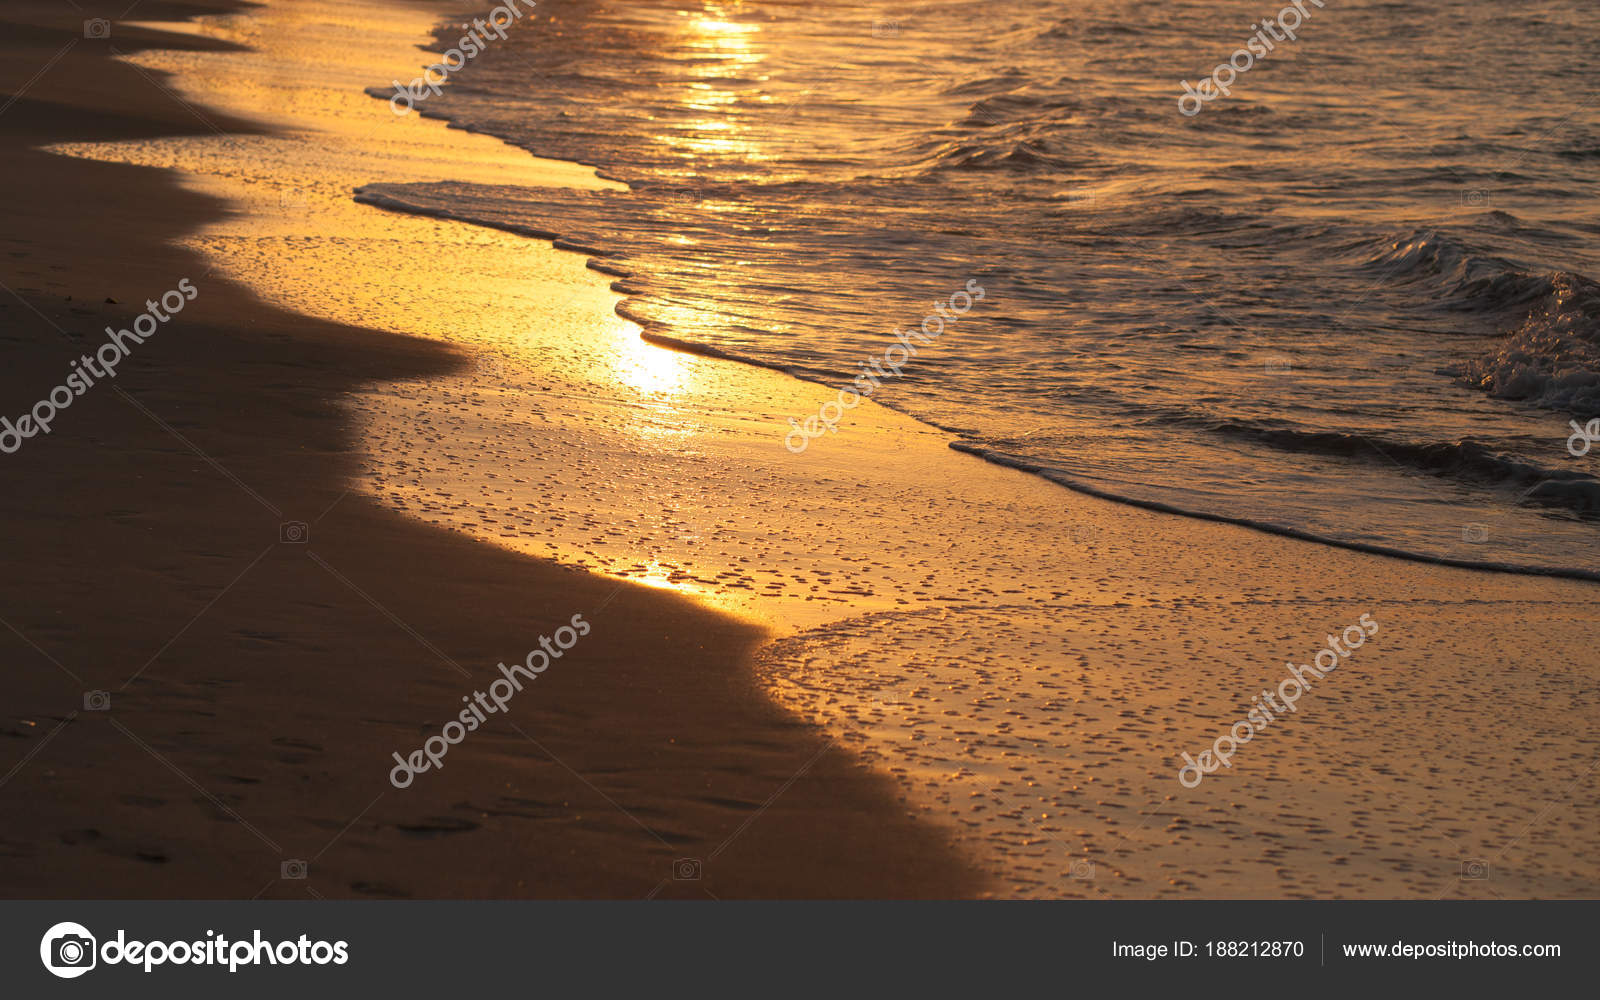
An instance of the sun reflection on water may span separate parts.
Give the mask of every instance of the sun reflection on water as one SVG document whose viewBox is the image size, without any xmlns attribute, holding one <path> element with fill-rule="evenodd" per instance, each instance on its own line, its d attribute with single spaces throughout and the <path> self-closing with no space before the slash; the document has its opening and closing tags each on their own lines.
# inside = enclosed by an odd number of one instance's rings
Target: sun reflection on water
<svg viewBox="0 0 1600 1000">
<path fill-rule="evenodd" d="M 752 39 L 760 30 L 760 24 L 731 19 L 735 9 L 721 5 L 708 5 L 705 14 L 689 15 L 683 46 L 699 56 L 694 74 L 700 79 L 688 81 L 676 103 L 687 112 L 703 115 L 676 121 L 671 133 L 660 137 L 662 141 L 680 148 L 693 157 L 754 157 L 760 150 L 743 134 L 748 130 L 727 112 L 739 101 L 739 93 L 758 77 L 758 68 L 766 59 L 766 54 L 757 49 Z"/>
<path fill-rule="evenodd" d="M 694 385 L 694 359 L 689 355 L 657 346 L 640 339 L 638 327 L 630 322 L 617 331 L 613 350 L 607 355 L 615 380 L 656 403 L 670 406 L 673 398 L 691 390 Z"/>
</svg>

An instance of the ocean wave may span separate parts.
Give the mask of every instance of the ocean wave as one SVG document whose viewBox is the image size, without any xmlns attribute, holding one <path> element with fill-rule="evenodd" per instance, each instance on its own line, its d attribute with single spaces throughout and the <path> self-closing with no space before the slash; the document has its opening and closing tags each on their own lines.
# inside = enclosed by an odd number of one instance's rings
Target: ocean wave
<svg viewBox="0 0 1600 1000">
<path fill-rule="evenodd" d="M 1568 270 L 1535 271 L 1521 268 L 1501 257 L 1480 253 L 1460 239 L 1430 230 L 1391 240 L 1365 258 L 1364 266 L 1402 281 L 1432 283 L 1428 306 L 1481 316 L 1492 326 L 1513 325 L 1488 352 L 1442 369 L 1442 373 L 1497 398 L 1516 400 L 1585 417 L 1600 414 L 1600 284 L 1584 275 Z M 1465 330 L 1469 333 L 1486 333 L 1490 330 Z"/>
<path fill-rule="evenodd" d="M 1424 304 L 1458 311 L 1497 314 L 1526 310 L 1554 291 L 1554 275 L 1522 270 L 1503 258 L 1481 252 L 1455 236 L 1433 230 L 1421 230 L 1406 235 L 1384 239 L 1374 248 L 1367 249 L 1360 266 L 1395 283 L 1428 283 L 1435 288 Z"/>
<path fill-rule="evenodd" d="M 1561 272 L 1549 276 L 1550 289 L 1518 328 L 1507 334 L 1490 354 L 1468 360 L 1446 371 L 1467 385 L 1499 398 L 1518 400 L 1585 418 L 1600 414 L 1600 285 L 1579 275 Z"/>
<path fill-rule="evenodd" d="M 922 171 L 999 170 L 1032 171 L 1040 167 L 1063 168 L 1075 165 L 1047 146 L 1048 140 L 1033 137 L 1001 135 L 982 139 L 954 141 L 940 145 L 917 165 Z"/>
<path fill-rule="evenodd" d="M 1282 427 L 1271 427 L 1247 421 L 1196 421 L 1212 432 L 1251 441 L 1290 452 L 1393 463 L 1418 472 L 1504 489 L 1528 489 L 1525 499 L 1544 506 L 1560 507 L 1582 514 L 1600 514 L 1600 480 L 1582 473 L 1549 469 L 1510 457 L 1470 439 L 1453 442 L 1412 442 L 1379 435 L 1332 431 L 1311 431 Z"/>
<path fill-rule="evenodd" d="M 1586 340 L 1600 339 L 1600 284 L 1580 274 L 1562 270 L 1542 271 L 1523 269 L 1502 257 L 1481 252 L 1460 238 L 1434 230 L 1422 230 L 1404 236 L 1385 239 L 1365 256 L 1361 266 L 1399 282 L 1431 282 L 1438 289 L 1428 304 L 1457 311 L 1524 317 L 1538 308 L 1555 316 L 1568 316 L 1583 324 Z"/>
<path fill-rule="evenodd" d="M 1243 527 L 1272 534 L 1365 553 L 1438 565 L 1500 573 L 1521 574 L 1594 581 L 1600 581 L 1600 572 L 1582 567 L 1547 565 L 1529 565 L 1495 561 L 1473 560 L 1433 555 L 1417 551 L 1341 538 L 1309 531 L 1290 525 L 1255 518 L 1223 514 L 1161 501 L 1139 498 L 1097 487 L 1035 460 L 991 449 L 971 441 L 953 441 L 948 447 L 995 464 L 1040 476 L 1068 489 L 1098 498 L 1139 508 Z"/>
</svg>

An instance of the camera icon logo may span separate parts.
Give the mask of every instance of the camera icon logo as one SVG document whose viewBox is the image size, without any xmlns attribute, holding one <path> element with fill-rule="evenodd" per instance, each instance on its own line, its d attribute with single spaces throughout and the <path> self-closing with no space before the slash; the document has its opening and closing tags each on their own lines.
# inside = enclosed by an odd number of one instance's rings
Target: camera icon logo
<svg viewBox="0 0 1600 1000">
<path fill-rule="evenodd" d="M 1489 526 L 1481 523 L 1470 523 L 1463 526 L 1462 531 L 1462 538 L 1464 542 L 1471 544 L 1479 544 L 1487 542 L 1489 535 Z"/>
<path fill-rule="evenodd" d="M 111 22 L 103 18 L 94 18 L 83 21 L 83 30 L 85 39 L 105 39 L 110 37 L 111 31 Z"/>
<path fill-rule="evenodd" d="M 1460 872 L 1460 878 L 1464 880 L 1487 880 L 1491 873 L 1491 867 L 1488 861 L 1480 859 L 1469 859 L 1461 861 Z"/>
<path fill-rule="evenodd" d="M 698 859 L 678 859 L 673 866 L 673 880 L 688 881 L 700 880 L 702 876 L 702 862 Z"/>
<path fill-rule="evenodd" d="M 1461 197 L 1462 205 L 1470 207 L 1476 207 L 1487 206 L 1491 200 L 1490 191 L 1479 189 L 1464 192 Z"/>
<path fill-rule="evenodd" d="M 308 872 L 308 865 L 306 861 L 297 859 L 289 859 L 280 863 L 280 878 L 287 880 L 303 880 L 307 878 Z"/>
<path fill-rule="evenodd" d="M 95 939 L 86 928 L 76 922 L 63 922 L 50 927 L 41 939 L 40 954 L 42 962 L 48 971 L 60 978 L 75 978 L 94 968 L 96 964 L 97 948 Z"/>
<path fill-rule="evenodd" d="M 287 544 L 305 544 L 309 542 L 309 526 L 303 521 L 287 521 L 280 524 L 280 542 Z"/>
<path fill-rule="evenodd" d="M 1100 530 L 1095 524 L 1075 523 L 1062 526 L 1062 536 L 1068 541 L 1077 545 L 1088 546 L 1099 540 Z"/>
<path fill-rule="evenodd" d="M 879 20 L 872 26 L 872 36 L 881 39 L 897 38 L 902 27 L 898 21 L 888 20 Z"/>
<path fill-rule="evenodd" d="M 88 711 L 106 711 L 110 709 L 111 701 L 110 692 L 102 690 L 85 691 L 83 701 L 84 709 Z"/>
<path fill-rule="evenodd" d="M 1091 880 L 1095 878 L 1096 871 L 1094 862 L 1088 859 L 1074 859 L 1071 863 L 1069 870 L 1070 878 L 1081 880 Z"/>
<path fill-rule="evenodd" d="M 1072 205 L 1091 210 L 1095 207 L 1098 198 L 1094 192 L 1081 189 L 1074 189 L 1057 195 L 1058 199 Z"/>
</svg>

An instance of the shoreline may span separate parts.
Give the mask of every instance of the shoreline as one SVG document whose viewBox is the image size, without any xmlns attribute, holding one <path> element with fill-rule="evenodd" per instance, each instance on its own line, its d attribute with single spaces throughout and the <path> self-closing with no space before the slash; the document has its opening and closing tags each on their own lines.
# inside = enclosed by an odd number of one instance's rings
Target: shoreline
<svg viewBox="0 0 1600 1000">
<path fill-rule="evenodd" d="M 1389 559 L 1500 574 L 1600 583 L 1600 570 L 1464 558 L 1344 538 L 1290 525 L 1205 510 L 1176 502 L 1144 498 L 1110 489 L 1052 470 L 1039 461 L 999 451 L 971 439 L 959 428 L 945 426 L 888 401 L 873 399 L 876 404 L 949 438 L 948 448 L 990 464 L 1020 471 L 1067 490 L 1095 498 L 1153 512 L 1249 529 L 1257 532 Z M 645 294 L 632 283 L 633 271 L 610 251 L 576 242 L 558 230 L 519 222 L 496 222 L 446 208 L 415 205 L 373 188 L 382 185 L 365 185 L 356 190 L 355 201 L 392 213 L 427 219 L 444 220 L 549 243 L 555 249 L 585 256 L 587 268 L 612 278 L 609 288 L 619 296 L 613 308 L 617 315 L 640 329 L 639 339 L 662 349 L 771 372 L 827 389 L 839 389 L 839 383 L 785 366 L 675 335 L 671 327 L 646 315 L 634 303 Z M 448 116 L 436 111 L 430 118 L 454 123 Z M 610 179 L 604 170 L 594 169 L 596 177 Z M 575 166 L 591 166 L 579 161 L 572 161 Z M 474 130 L 473 135 L 493 135 Z"/>
<path fill-rule="evenodd" d="M 1576 895 L 1595 891 L 1593 803 L 1575 802 L 1560 823 L 1504 843 L 1548 801 L 1566 802 L 1594 741 L 1595 696 L 1582 663 L 1563 662 L 1563 651 L 1593 647 L 1596 629 L 1582 621 L 1593 592 L 1582 584 L 1402 563 L 1226 525 L 1194 522 L 1065 492 L 1055 482 L 952 454 L 947 435 L 898 412 L 866 405 L 839 436 L 801 457 L 786 456 L 772 431 L 775 413 L 816 411 L 824 387 L 765 370 L 658 350 L 618 318 L 596 318 L 615 303 L 580 257 L 485 236 L 455 236 L 490 272 L 479 297 L 530 320 L 527 329 L 417 329 L 432 340 L 394 338 L 421 359 L 479 348 L 499 368 L 484 375 L 425 363 L 378 385 L 337 387 L 358 418 L 342 453 L 365 494 L 363 512 L 443 546 L 436 525 L 459 531 L 464 573 L 521 562 L 504 550 L 551 556 L 587 587 L 641 581 L 640 606 L 680 608 L 691 630 L 708 620 L 733 650 L 713 679 L 683 668 L 701 698 L 730 678 L 743 687 L 750 655 L 761 665 L 743 693 L 763 705 L 768 692 L 815 729 L 775 709 L 741 737 L 657 721 L 715 760 L 715 746 L 763 747 L 776 733 L 850 751 L 876 773 L 851 775 L 880 802 L 859 819 L 870 831 L 909 808 L 924 821 L 906 825 L 927 846 L 894 863 L 921 866 L 950 836 L 991 883 L 935 860 L 907 882 L 898 868 L 859 894 L 978 894 L 1120 896 Z M 1320 628 L 1382 607 L 1387 631 L 1308 713 L 1181 802 L 1169 759 L 1237 717 L 1239 703 Z M 648 718 L 682 711 L 685 699 L 644 666 L 619 664 Z M 1463 851 L 1516 851 L 1533 853 L 1495 887 L 1459 880 Z M 1571 722 L 1543 718 L 1523 749 L 1516 706 L 1565 699 Z M 596 717 L 564 703 L 547 707 L 578 745 Z M 314 247 L 302 247 L 295 265 L 363 285 Z M 453 807 L 440 803 L 415 836 L 447 841 Z M 461 684 L 446 673 L 414 705 L 448 706 Z M 777 532 L 762 515 L 775 498 L 807 516 Z M 488 663 L 554 624 L 555 616 L 482 653 Z M 248 246 L 249 231 L 215 230 L 215 248 Z M 706 615 L 705 605 L 739 613 L 765 630 Z M 267 274 L 259 286 L 292 299 L 302 293 Z M 1492 781 L 1512 767 L 1522 780 L 1514 795 Z M 378 318 L 406 332 L 404 303 Z M 640 763 L 621 752 L 603 756 L 606 769 Z M 1439 717 L 1467 720 L 1447 734 L 1431 732 Z M 503 774 L 513 750 L 484 749 Z M 767 818 L 776 819 L 753 796 L 741 806 Z M 398 573 L 406 561 L 384 553 L 381 566 Z M 1441 741 L 1468 744 L 1439 761 Z M 666 711 L 641 692 L 678 699 Z M 430 304 L 462 294 L 446 286 Z"/>
<path fill-rule="evenodd" d="M 674 597 L 507 552 L 398 514 L 349 489 L 357 458 L 344 398 L 372 380 L 444 377 L 466 363 L 459 350 L 283 311 L 226 278 L 180 241 L 184 232 L 229 219 L 229 208 L 164 172 L 34 152 L 35 143 L 114 136 L 155 148 L 172 135 L 211 136 L 222 115 L 174 101 L 151 74 L 83 47 L 81 17 L 40 2 L 4 15 L 33 25 L 8 34 L 13 66 L 36 66 L 76 38 L 58 67 L 33 86 L 28 118 L 0 117 L 14 179 L 5 194 L 18 237 L 8 240 L 4 320 L 13 363 L 0 378 L 7 399 L 32 399 L 55 375 L 67 340 L 127 320 L 130 304 L 190 273 L 201 294 L 101 390 L 81 398 L 46 437 L 5 460 L 27 488 L 8 491 L 4 639 L 15 664 L 7 683 L 5 798 L 14 814 L 0 847 L 7 896 L 30 898 L 355 898 L 964 896 L 979 892 L 980 879 L 929 825 L 906 819 L 888 779 L 863 772 L 838 747 L 788 717 L 756 689 L 745 665 L 762 632 Z M 518 730 L 494 726 L 453 749 L 445 771 L 400 793 L 387 785 L 389 756 L 441 721 L 465 684 L 489 684 L 495 663 L 578 611 L 595 624 L 567 670 L 548 672 L 511 711 Z M 203 38 L 112 27 L 120 52 L 167 43 L 192 51 L 235 50 Z M 153 19 L 193 15 L 196 7 L 153 3 L 139 13 Z M 698 879 L 673 878 L 680 858 L 702 860 Z M 301 523 L 309 542 L 282 536 L 287 522 Z M 117 192 L 110 204 L 83 191 Z M 85 699 L 103 691 L 109 711 Z"/>
<path fill-rule="evenodd" d="M 896 778 L 909 804 L 949 829 L 1011 896 L 1337 898 L 1593 894 L 1600 875 L 1584 853 L 1583 820 L 1538 832 L 1536 849 L 1516 835 L 1547 801 L 1569 803 L 1596 735 L 1591 725 L 1541 724 L 1536 764 L 1521 757 L 1506 694 L 1525 704 L 1568 697 L 1579 720 L 1595 705 L 1584 667 L 1563 654 L 1593 641 L 1589 584 L 1392 559 L 1233 524 L 1175 517 L 1063 490 L 1056 482 L 953 454 L 948 434 L 890 408 L 861 406 L 841 433 L 798 457 L 783 452 L 773 431 L 784 413 L 815 412 L 833 387 L 703 352 L 673 352 L 623 400 L 605 380 L 541 370 L 592 431 L 542 440 L 543 461 L 559 469 L 481 505 L 468 496 L 399 492 L 464 531 L 624 578 L 640 574 L 771 626 L 781 637 L 758 653 L 762 682 L 781 702 Z M 1376 607 L 1398 615 L 1394 627 L 1298 726 L 1287 726 L 1202 790 L 1179 786 L 1180 752 L 1240 716 L 1239 707 L 1319 630 Z M 471 435 L 446 438 L 484 457 L 434 467 L 432 482 L 477 481 L 487 486 L 536 413 L 482 402 L 469 389 L 444 396 L 449 409 L 472 408 Z M 424 456 L 403 415 L 427 412 L 418 401 L 375 403 L 378 453 Z M 1468 720 L 1460 729 L 1485 743 L 1461 759 L 1432 764 L 1428 723 L 1442 713 Z M 622 340 L 588 352 L 554 337 L 534 341 L 534 353 L 565 358 L 576 373 L 607 369 L 607 351 L 629 352 Z M 1531 787 L 1484 810 L 1497 765 L 1527 768 Z M 627 540 L 540 522 L 524 492 L 561 519 L 625 524 Z M 1493 887 L 1460 878 L 1473 852 L 1494 858 L 1505 872 Z M 1377 704 L 1409 733 L 1397 741 L 1364 707 Z M 679 519 L 639 516 L 640 508 L 663 498 Z M 804 517 L 764 518 L 760 504 L 771 499 Z M 401 469 L 378 460 L 375 480 L 395 488 Z M 1402 709 L 1391 709 L 1397 685 L 1416 689 Z M 1320 784 L 1298 789 L 1308 757 Z M 1520 850 L 1537 856 L 1513 866 L 1502 855 Z M 1382 758 L 1382 773 L 1364 774 L 1361 761 Z"/>
</svg>

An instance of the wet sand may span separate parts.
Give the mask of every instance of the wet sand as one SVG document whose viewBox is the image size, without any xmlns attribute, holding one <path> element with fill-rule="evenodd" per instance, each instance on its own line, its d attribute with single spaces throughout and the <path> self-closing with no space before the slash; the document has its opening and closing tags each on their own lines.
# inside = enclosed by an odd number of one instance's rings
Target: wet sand
<svg viewBox="0 0 1600 1000">
<path fill-rule="evenodd" d="M 61 413 L 53 431 L 7 456 L 1 644 L 6 653 L 0 892 L 12 897 L 659 897 L 969 895 L 984 884 L 934 825 L 907 819 L 891 780 L 867 772 L 825 736 L 776 708 L 756 687 L 747 660 L 764 633 L 675 596 L 508 552 L 396 513 L 351 487 L 357 458 L 344 398 L 385 379 L 444 377 L 469 361 L 430 342 L 293 314 L 262 301 L 181 242 L 237 210 L 168 173 L 37 153 L 38 143 L 265 131 L 175 96 L 169 78 L 107 59 L 107 41 L 83 39 L 80 15 L 53 3 L 7 7 L 3 92 L 27 91 L 0 116 L 7 168 L 0 324 L 8 363 L 0 379 L 6 414 L 19 415 L 69 371 L 66 363 L 186 275 L 201 294 L 119 369 Z M 408 751 L 455 714 L 460 697 L 496 678 L 495 663 L 517 657 L 580 612 L 594 632 L 518 699 L 513 711 L 452 749 L 445 767 L 400 792 L 388 784 L 391 751 Z M 131 54 L 158 36 L 117 25 L 110 43 Z M 169 36 L 159 42 L 192 52 L 226 47 L 204 39 Z M 195 9 L 148 1 L 139 16 L 158 20 Z M 308 524 L 309 543 L 280 541 L 289 521 Z M 699 880 L 674 880 L 677 859 L 697 859 Z M 110 709 L 86 708 L 85 692 L 107 691 Z M 281 877 L 292 861 L 306 862 L 306 878 Z"/>
</svg>

